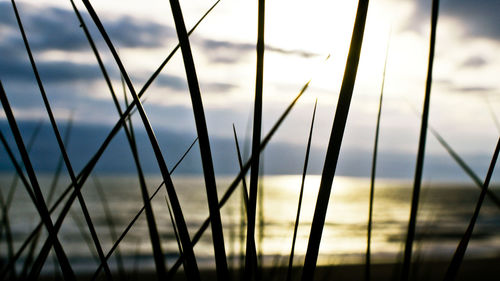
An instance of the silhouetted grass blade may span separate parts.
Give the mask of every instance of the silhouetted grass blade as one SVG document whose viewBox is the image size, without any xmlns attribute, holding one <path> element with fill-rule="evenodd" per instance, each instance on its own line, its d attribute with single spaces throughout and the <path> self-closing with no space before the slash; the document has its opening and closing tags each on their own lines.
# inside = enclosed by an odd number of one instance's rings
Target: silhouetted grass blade
<svg viewBox="0 0 500 281">
<path fill-rule="evenodd" d="M 313 130 L 316 112 L 317 106 L 317 99 L 316 99 L 313 112 L 307 144 L 305 157 L 302 176 L 301 185 L 299 196 L 297 211 L 296 217 L 294 225 L 294 229 L 290 254 L 286 278 L 286 281 L 291 281 L 292 277 L 293 262 L 295 246 L 300 215 L 303 195 L 306 173 L 307 175 L 307 168 L 308 164 Z"/>
<path fill-rule="evenodd" d="M 187 228 L 177 196 L 165 162 L 156 138 L 143 107 L 128 75 L 113 45 L 93 8 L 88 0 L 83 0 L 86 7 L 94 22 L 98 28 L 113 56 L 116 62 L 134 100 L 143 123 L 155 155 L 159 167 L 167 189 L 178 228 L 184 251 L 184 255 L 186 256 L 186 268 L 185 272 L 189 280 L 199 280 L 200 278 L 198 268 L 187 229 Z M 158 255 L 161 249 L 155 249 L 155 255 Z M 158 272 L 158 276 L 164 276 L 164 272 Z"/>
<path fill-rule="evenodd" d="M 376 125 L 375 134 L 374 147 L 372 161 L 370 181 L 369 208 L 367 230 L 367 247 L 365 261 L 365 281 L 371 281 L 371 239 L 372 227 L 373 207 L 374 195 L 376 172 L 376 168 L 378 148 L 381 114 L 382 110 L 383 96 L 385 81 L 387 62 L 389 47 L 389 42 L 388 42 L 384 64 L 379 102 Z"/>
<path fill-rule="evenodd" d="M 317 201 L 310 233 L 308 246 L 306 254 L 302 276 L 302 281 L 311 280 L 314 275 L 325 218 L 330 196 L 333 180 L 335 173 L 348 114 L 354 86 L 359 60 L 363 38 L 369 0 L 359 0 L 352 36 L 350 47 L 348 54 L 345 71 L 331 133 L 328 146 L 319 189 Z"/>
<path fill-rule="evenodd" d="M 204 111 L 199 85 L 191 50 L 190 44 L 183 17 L 181 8 L 178 0 L 169 0 L 181 49 L 189 89 L 199 142 L 204 178 L 211 222 L 212 238 L 214 249 L 217 277 L 218 280 L 230 280 L 225 249 L 221 218 L 218 206 L 218 198 L 212 157 Z"/>
<path fill-rule="evenodd" d="M 424 160 L 429 111 L 430 99 L 432 80 L 432 72 L 433 68 L 436 33 L 437 22 L 438 18 L 439 2 L 438 0 L 433 0 L 432 3 L 431 28 L 430 41 L 429 56 L 427 76 L 423 109 L 419 142 L 413 190 L 409 221 L 405 246 L 402 271 L 401 272 L 401 281 L 405 281 L 409 280 L 411 261 L 413 241 L 415 238 L 415 232 L 417 215 L 419 198 Z"/>
<path fill-rule="evenodd" d="M 260 158 L 260 153 L 262 113 L 263 72 L 264 66 L 264 52 L 265 48 L 264 39 L 265 13 L 265 0 L 258 0 L 258 21 L 257 44 L 256 49 L 257 53 L 256 74 L 256 84 L 255 91 L 253 128 L 252 145 L 252 154 L 253 160 L 251 166 L 250 176 L 249 197 L 247 208 L 247 234 L 245 268 L 245 280 L 252 280 L 255 278 L 256 264 L 254 263 L 255 258 L 251 249 L 255 248 L 255 243 L 254 239 L 255 233 L 255 216 L 257 200 L 258 185 Z"/>
<path fill-rule="evenodd" d="M 9 124 L 14 137 L 25 168 L 33 190 L 34 199 L 33 203 L 35 204 L 36 208 L 49 233 L 49 236 L 53 242 L 54 250 L 58 259 L 60 267 L 66 280 L 75 280 L 76 278 L 66 255 L 58 239 L 46 205 L 36 176 L 27 152 L 14 116 L 3 87 L 2 83 L 0 81 L 0 99 Z M 19 17 L 15 9 L 18 22 L 20 22 Z M 14 7 L 16 3 L 12 2 Z"/>
<path fill-rule="evenodd" d="M 499 138 L 484 182 L 483 186 L 472 217 L 469 224 L 467 229 L 462 238 L 454 254 L 451 262 L 447 270 L 444 280 L 447 281 L 451 281 L 455 280 L 457 275 L 466 251 L 467 247 L 472 235 L 476 221 L 479 215 L 480 210 L 488 190 L 489 185 L 496 163 L 500 149 L 500 138 Z"/>
<path fill-rule="evenodd" d="M 161 250 L 161 244 L 153 212 L 148 199 L 149 197 L 143 172 L 141 166 L 138 154 L 132 127 L 128 128 L 124 121 L 123 125 L 125 132 L 128 141 L 133 155 L 134 161 L 138 174 L 142 198 L 145 205 L 147 221 L 151 244 L 154 251 L 159 251 L 154 254 L 156 267 L 162 267 L 157 269 L 160 279 L 163 279 L 165 273 L 166 275 L 166 269 L 163 260 L 163 254 Z M 111 94 L 114 103 L 119 115 L 123 115 L 121 108 L 104 65 L 93 40 L 84 21 L 75 5 L 74 5 L 73 0 L 71 0 L 73 8 L 80 22 L 89 43 L 97 60 Z M 132 124 L 130 118 L 128 119 L 131 126 Z M 123 84 L 124 78 L 121 76 Z"/>
</svg>

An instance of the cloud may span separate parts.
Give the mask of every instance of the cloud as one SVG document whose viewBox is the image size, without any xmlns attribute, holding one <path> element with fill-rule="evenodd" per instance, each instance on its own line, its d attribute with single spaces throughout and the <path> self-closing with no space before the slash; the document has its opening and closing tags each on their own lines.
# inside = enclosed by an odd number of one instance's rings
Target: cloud
<svg viewBox="0 0 500 281">
<path fill-rule="evenodd" d="M 478 0 L 474 1 L 464 0 L 450 0 L 448 1 L 441 1 L 439 9 L 439 17 L 449 17 L 458 20 L 463 24 L 465 35 L 471 37 L 482 37 L 496 40 L 500 40 L 500 18 L 498 15 L 498 11 L 500 11 L 500 1 L 496 0 Z M 421 25 L 430 21 L 431 7 L 431 1 L 415 1 L 417 6 L 413 16 L 409 21 L 408 28 L 413 29 Z"/>
<path fill-rule="evenodd" d="M 479 56 L 474 56 L 467 58 L 462 64 L 463 67 L 478 68 L 483 66 L 487 64 L 487 62 L 483 57 Z"/>
<path fill-rule="evenodd" d="M 176 91 L 188 91 L 188 87 L 186 79 L 181 77 L 167 74 L 161 74 L 156 80 L 155 84 L 161 87 L 166 87 Z M 236 87 L 236 85 L 228 83 L 208 82 L 200 81 L 200 87 L 204 92 L 222 94 L 226 93 Z"/>
<path fill-rule="evenodd" d="M 208 39 L 203 39 L 201 43 L 202 48 L 207 52 L 209 57 L 212 62 L 217 63 L 235 63 L 244 56 L 252 52 L 255 52 L 256 48 L 255 44 L 224 41 Z M 272 46 L 266 46 L 266 50 L 287 55 L 293 55 L 301 57 L 308 58 L 318 56 L 318 54 L 301 50 L 290 50 Z"/>
<path fill-rule="evenodd" d="M 31 5 L 23 3 L 18 5 L 20 16 L 27 34 L 30 45 L 34 50 L 41 51 L 57 50 L 70 51 L 79 51 L 89 49 L 89 44 L 86 39 L 75 14 L 72 10 L 53 7 L 36 8 Z M 163 46 L 165 41 L 170 38 L 174 38 L 176 34 L 172 27 L 167 26 L 151 21 L 141 20 L 128 16 L 123 16 L 113 19 L 103 19 L 103 24 L 108 34 L 112 40 L 118 47 L 125 48 L 141 47 L 146 48 L 153 48 Z M 2 45 L 13 46 L 18 46 L 22 44 L 21 37 L 19 36 L 18 27 L 11 4 L 7 2 L 0 2 L 0 28 L 12 31 L 6 38 L 2 38 Z M 91 19 L 81 10 L 84 20 L 92 34 L 98 34 Z M 98 39 L 95 35 L 94 40 Z"/>
<path fill-rule="evenodd" d="M 494 88 L 478 86 L 473 86 L 469 87 L 460 87 L 453 89 L 456 91 L 463 93 L 480 93 L 491 92 L 495 90 Z"/>
<path fill-rule="evenodd" d="M 97 65 L 79 63 L 75 63 L 64 61 L 40 61 L 36 63 L 42 82 L 51 83 L 56 83 L 82 81 L 91 81 L 102 78 L 102 76 Z M 1 60 L 0 67 L 0 79 L 8 79 L 20 82 L 34 80 L 34 75 L 31 66 L 27 63 L 9 60 Z"/>
</svg>

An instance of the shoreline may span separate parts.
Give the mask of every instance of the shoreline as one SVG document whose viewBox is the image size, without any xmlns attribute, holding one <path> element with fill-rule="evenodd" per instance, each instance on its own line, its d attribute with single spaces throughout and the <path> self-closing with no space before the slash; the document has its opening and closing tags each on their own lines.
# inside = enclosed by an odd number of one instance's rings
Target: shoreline
<svg viewBox="0 0 500 281">
<path fill-rule="evenodd" d="M 476 280 L 487 281 L 499 280 L 500 272 L 500 257 L 494 258 L 481 258 L 464 260 L 457 276 L 456 281 Z M 365 268 L 364 264 L 343 264 L 339 265 L 326 265 L 318 266 L 315 273 L 314 280 L 323 281 L 331 280 L 350 281 L 355 281 L 364 280 Z M 439 260 L 434 261 L 424 261 L 413 264 L 410 280 L 436 281 L 443 280 L 444 275 L 449 264 L 449 261 Z M 371 280 L 399 280 L 399 272 L 400 264 L 394 263 L 376 263 L 371 265 Z M 285 266 L 274 267 L 267 266 L 262 269 L 260 280 L 285 280 L 287 269 Z M 154 270 L 139 270 L 136 272 L 126 272 L 127 280 L 131 281 L 136 280 L 157 280 Z M 216 280 L 216 272 L 214 268 L 201 268 L 200 272 L 202 280 L 209 281 Z M 302 267 L 294 266 L 293 271 L 292 280 L 300 280 Z M 92 273 L 81 273 L 77 275 L 78 280 L 90 280 Z M 172 280 L 186 280 L 182 270 L 179 270 Z M 239 280 L 240 273 L 236 269 L 229 270 L 234 280 Z M 50 274 L 45 274 L 38 279 L 41 280 L 54 280 L 54 275 Z M 117 280 L 121 280 L 118 272 L 113 272 L 113 276 Z M 104 275 L 102 274 L 97 280 L 104 280 Z"/>
</svg>

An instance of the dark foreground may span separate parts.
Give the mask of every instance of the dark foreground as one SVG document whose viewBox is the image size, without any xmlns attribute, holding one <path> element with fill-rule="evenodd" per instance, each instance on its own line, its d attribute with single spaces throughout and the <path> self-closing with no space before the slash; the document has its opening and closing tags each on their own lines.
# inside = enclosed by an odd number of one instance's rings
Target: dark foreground
<svg viewBox="0 0 500 281">
<path fill-rule="evenodd" d="M 493 280 L 497 281 L 500 280 L 500 257 L 493 259 L 477 259 L 464 261 L 457 277 L 457 280 L 486 281 Z M 322 281 L 336 280 L 345 281 L 364 280 L 364 265 L 346 265 L 324 266 L 318 267 L 313 280 Z M 425 281 L 442 280 L 448 265 L 448 261 L 435 261 L 431 262 L 424 262 L 417 264 L 412 268 L 413 272 L 410 280 L 414 281 L 421 280 Z M 391 264 L 374 264 L 372 267 L 372 280 L 376 281 L 381 280 L 399 280 L 399 265 Z M 260 280 L 285 280 L 286 274 L 286 267 L 281 267 L 275 268 L 267 267 L 262 270 Z M 154 272 L 150 271 L 139 272 L 127 274 L 127 280 L 157 280 Z M 208 281 L 211 280 L 216 280 L 215 270 L 209 269 L 201 269 L 202 280 Z M 301 268 L 294 268 L 292 280 L 300 280 Z M 174 280 L 186 280 L 182 271 L 175 275 Z M 89 280 L 91 276 L 84 274 L 79 274 L 79 280 Z M 54 280 L 54 275 L 41 277 L 40 280 Z M 234 280 L 240 280 L 240 273 L 233 271 Z M 115 280 L 121 280 L 120 275 L 114 274 Z M 103 275 L 97 280 L 105 280 Z"/>
</svg>

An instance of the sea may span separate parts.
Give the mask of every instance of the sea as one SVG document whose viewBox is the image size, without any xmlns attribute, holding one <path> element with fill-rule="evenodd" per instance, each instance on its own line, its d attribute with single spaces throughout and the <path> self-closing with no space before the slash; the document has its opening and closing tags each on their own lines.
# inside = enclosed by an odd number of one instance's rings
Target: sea
<svg viewBox="0 0 500 281">
<path fill-rule="evenodd" d="M 449 260 L 453 254 L 468 225 L 480 193 L 480 188 L 471 182 L 442 182 L 424 181 L 420 195 L 415 242 L 413 248 L 414 258 L 421 260 Z M 370 184 L 370 179 L 337 176 L 334 181 L 321 240 L 318 264 L 329 265 L 363 263 L 366 255 Z M 287 265 L 290 253 L 302 179 L 302 175 L 267 175 L 260 177 L 257 202 L 255 241 L 260 263 L 270 265 Z M 143 203 L 137 177 L 126 175 L 101 175 L 90 177 L 82 188 L 82 193 L 105 254 L 109 251 L 114 242 L 142 207 Z M 401 261 L 408 224 L 412 191 L 412 180 L 376 179 L 373 206 L 373 223 L 371 243 L 371 258 L 373 263 L 396 263 Z M 97 255 L 79 205 L 76 199 L 57 236 L 76 271 L 93 272 L 98 264 Z M 8 216 L 15 253 L 41 220 L 23 185 L 13 174 L 0 175 L 1 192 L 5 203 L 8 199 L 10 190 L 11 201 Z M 230 266 L 236 268 L 241 265 L 246 243 L 246 220 L 241 182 L 221 210 L 226 252 Z M 500 209 L 487 197 L 483 205 L 466 253 L 466 258 L 492 258 L 500 256 Z M 151 244 L 145 215 L 141 214 L 110 259 L 110 267 L 117 268 L 120 261 L 127 268 L 154 268 Z M 175 175 L 173 181 L 191 237 L 208 217 L 208 207 L 203 176 Z M 300 265 L 305 256 L 321 175 L 306 175 L 293 264 Z M 166 187 L 162 187 L 152 201 L 154 214 L 168 268 L 179 258 L 179 249 L 167 203 Z M 200 267 L 213 267 L 215 263 L 210 227 L 193 249 Z M 69 185 L 69 178 L 59 178 L 51 194 L 51 187 L 54 183 L 54 175 L 40 175 L 39 180 L 49 207 Z M 218 197 L 222 198 L 235 176 L 217 176 Z M 9 254 L 5 224 L 1 223 L 0 258 L 6 260 Z M 149 196 L 163 183 L 161 176 L 150 176 L 146 178 Z M 56 258 L 49 258 L 43 270 L 49 272 L 57 269 Z M 47 235 L 43 228 L 35 253 L 39 251 Z M 16 264 L 20 270 L 27 254 L 27 249 Z M 51 215 L 54 222 L 62 210 L 59 206 Z M 498 195 L 500 187 L 493 185 L 492 190 Z"/>
</svg>

